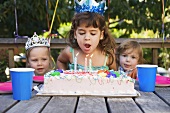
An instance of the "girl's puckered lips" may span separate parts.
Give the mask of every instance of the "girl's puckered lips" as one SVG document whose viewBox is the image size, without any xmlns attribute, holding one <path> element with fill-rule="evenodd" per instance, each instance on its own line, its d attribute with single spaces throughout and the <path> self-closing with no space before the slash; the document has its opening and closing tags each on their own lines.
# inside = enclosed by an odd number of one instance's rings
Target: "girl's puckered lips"
<svg viewBox="0 0 170 113">
<path fill-rule="evenodd" d="M 83 45 L 87 48 L 91 48 L 89 47 L 92 45 L 88 44 Z"/>
</svg>

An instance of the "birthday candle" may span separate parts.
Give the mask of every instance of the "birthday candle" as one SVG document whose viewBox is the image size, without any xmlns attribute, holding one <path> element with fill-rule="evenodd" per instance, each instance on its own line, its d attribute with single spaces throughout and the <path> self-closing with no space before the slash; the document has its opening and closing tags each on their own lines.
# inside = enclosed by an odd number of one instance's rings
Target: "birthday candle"
<svg viewBox="0 0 170 113">
<path fill-rule="evenodd" d="M 79 53 L 77 53 L 74 59 L 74 72 L 77 72 L 77 57 Z"/>
<path fill-rule="evenodd" d="M 85 61 L 85 72 L 87 72 L 87 58 L 89 54 L 87 56 L 86 54 Z"/>
<path fill-rule="evenodd" d="M 91 69 L 92 61 L 93 60 L 89 59 L 89 72 L 91 72 Z"/>
<path fill-rule="evenodd" d="M 89 72 L 93 71 L 92 70 L 92 59 L 91 59 L 93 55 L 93 53 L 90 57 L 89 62 Z"/>
</svg>

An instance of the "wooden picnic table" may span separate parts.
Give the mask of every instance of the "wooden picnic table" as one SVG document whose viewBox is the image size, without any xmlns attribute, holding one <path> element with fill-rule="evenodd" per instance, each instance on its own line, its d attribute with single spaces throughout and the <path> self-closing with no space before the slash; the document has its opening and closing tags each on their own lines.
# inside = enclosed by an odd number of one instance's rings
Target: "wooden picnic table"
<svg viewBox="0 0 170 113">
<path fill-rule="evenodd" d="M 90 96 L 37 96 L 36 93 L 37 93 L 34 89 L 32 92 L 32 97 L 30 100 L 22 101 L 17 101 L 12 99 L 12 94 L 1 94 L 0 97 L 0 112 L 11 113 L 170 113 L 170 87 L 156 87 L 155 91 L 153 92 L 142 92 L 138 90 L 138 83 L 136 83 L 135 88 L 141 95 L 142 96 L 133 98 L 135 97 L 118 98 Z M 32 85 L 40 85 L 42 84 L 35 83 Z"/>
</svg>

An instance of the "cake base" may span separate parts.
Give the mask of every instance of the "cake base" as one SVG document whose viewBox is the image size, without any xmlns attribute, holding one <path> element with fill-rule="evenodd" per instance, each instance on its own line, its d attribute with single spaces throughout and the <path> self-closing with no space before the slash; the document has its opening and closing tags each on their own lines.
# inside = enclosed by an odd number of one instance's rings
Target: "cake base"
<svg viewBox="0 0 170 113">
<path fill-rule="evenodd" d="M 135 93 L 131 94 L 105 94 L 91 93 L 92 94 L 86 93 L 70 93 L 66 92 L 58 93 L 48 93 L 43 91 L 43 85 L 42 87 L 41 85 L 40 90 L 35 89 L 38 93 L 35 95 L 40 96 L 90 96 L 105 97 L 112 97 L 116 98 L 123 97 L 137 97 L 141 96 L 139 92 L 138 91 L 134 89 L 135 91 Z"/>
<path fill-rule="evenodd" d="M 79 72 L 65 71 L 61 73 L 57 71 L 52 71 L 44 75 L 44 82 L 43 86 L 40 90 L 36 87 L 39 93 L 37 94 L 40 95 L 45 95 L 49 96 L 54 95 L 64 95 L 69 96 L 67 95 L 73 96 L 77 96 L 81 95 L 86 96 L 84 95 L 91 96 L 95 96 L 114 97 L 135 97 L 139 96 L 139 94 L 134 88 L 134 86 L 135 80 L 123 74 L 123 73 L 117 77 L 115 76 L 116 72 L 112 73 L 112 71 L 100 70 L 99 71 L 89 72 Z"/>
</svg>

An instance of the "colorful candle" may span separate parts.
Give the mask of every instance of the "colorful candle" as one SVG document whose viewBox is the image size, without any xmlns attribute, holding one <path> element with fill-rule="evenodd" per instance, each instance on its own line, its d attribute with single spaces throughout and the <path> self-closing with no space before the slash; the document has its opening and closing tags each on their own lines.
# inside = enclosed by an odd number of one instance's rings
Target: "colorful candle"
<svg viewBox="0 0 170 113">
<path fill-rule="evenodd" d="M 90 54 L 86 55 L 85 60 L 85 66 L 84 64 L 85 68 L 85 72 L 87 72 L 87 58 L 89 55 Z"/>
<path fill-rule="evenodd" d="M 77 57 L 79 53 L 77 53 L 74 59 L 74 72 L 77 72 Z"/>
<path fill-rule="evenodd" d="M 89 62 L 89 72 L 93 71 L 92 70 L 92 59 L 93 53 L 90 57 Z"/>
</svg>

